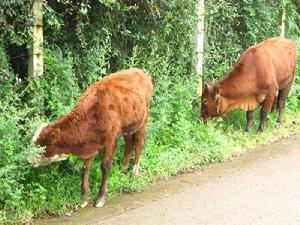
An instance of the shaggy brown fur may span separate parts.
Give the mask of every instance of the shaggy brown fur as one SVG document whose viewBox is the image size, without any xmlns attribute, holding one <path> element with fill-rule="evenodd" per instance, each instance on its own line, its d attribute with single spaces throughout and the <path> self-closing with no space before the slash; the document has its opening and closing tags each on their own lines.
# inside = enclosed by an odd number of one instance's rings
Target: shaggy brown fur
<svg viewBox="0 0 300 225">
<path fill-rule="evenodd" d="M 247 49 L 240 57 L 238 61 L 233 68 L 225 78 L 218 82 L 208 84 L 203 93 L 201 111 L 201 116 L 204 121 L 214 117 L 220 116 L 234 109 L 241 109 L 247 112 L 247 124 L 246 131 L 250 131 L 252 126 L 253 116 L 253 111 L 261 105 L 261 116 L 258 131 L 263 131 L 265 121 L 268 113 L 271 109 L 274 102 L 273 109 L 278 108 L 279 111 L 278 122 L 282 124 L 282 115 L 285 105 L 285 101 L 293 82 L 297 61 L 297 51 L 295 42 L 285 38 L 271 38 L 262 42 Z"/>
<path fill-rule="evenodd" d="M 116 143 L 120 136 L 124 136 L 126 145 L 125 156 L 125 164 L 124 171 L 128 168 L 132 146 L 132 138 L 135 137 L 136 153 L 135 166 L 134 164 L 133 173 L 137 174 L 139 169 L 139 162 L 143 148 L 151 95 L 153 88 L 150 77 L 141 70 L 137 69 L 130 69 L 111 74 L 93 84 L 83 93 L 74 109 L 69 114 L 58 119 L 56 123 L 43 128 L 35 143 L 41 146 L 46 146 L 45 156 L 49 158 L 58 155 L 65 153 L 71 153 L 85 160 L 85 171 L 82 184 L 83 196 L 83 207 L 87 206 L 89 187 L 88 177 L 92 157 L 96 155 L 100 150 L 104 148 L 104 156 L 101 166 L 103 177 L 98 197 L 94 205 L 100 207 L 104 204 L 105 196 L 107 191 L 108 177 L 114 155 Z"/>
</svg>

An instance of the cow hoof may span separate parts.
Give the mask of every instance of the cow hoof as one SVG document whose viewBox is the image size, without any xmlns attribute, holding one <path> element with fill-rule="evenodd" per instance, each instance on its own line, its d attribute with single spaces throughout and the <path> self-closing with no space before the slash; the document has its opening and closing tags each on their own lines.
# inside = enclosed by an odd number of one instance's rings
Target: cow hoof
<svg viewBox="0 0 300 225">
<path fill-rule="evenodd" d="M 134 166 L 132 172 L 133 175 L 136 176 L 139 174 L 139 167 L 135 165 Z"/>
<path fill-rule="evenodd" d="M 122 173 L 126 174 L 128 171 L 128 167 L 123 167 L 121 171 Z"/>
<path fill-rule="evenodd" d="M 96 202 L 94 206 L 97 208 L 99 208 L 103 207 L 103 206 L 105 202 L 105 200 L 103 199 L 101 200 L 97 202 Z"/>
<path fill-rule="evenodd" d="M 88 201 L 84 201 L 81 205 L 81 208 L 85 208 L 88 204 Z"/>
</svg>

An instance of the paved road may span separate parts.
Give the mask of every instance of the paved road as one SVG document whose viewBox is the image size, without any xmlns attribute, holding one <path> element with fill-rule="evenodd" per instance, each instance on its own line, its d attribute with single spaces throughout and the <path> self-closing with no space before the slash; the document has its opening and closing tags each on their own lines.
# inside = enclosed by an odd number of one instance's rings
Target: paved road
<svg viewBox="0 0 300 225">
<path fill-rule="evenodd" d="M 192 174 L 186 174 L 168 181 L 160 182 L 141 193 L 119 197 L 109 201 L 103 209 L 89 209 L 69 218 L 61 218 L 50 222 L 37 224 L 64 224 L 125 225 L 197 225 L 296 225 L 300 225 L 300 135 L 296 137 L 275 143 L 245 154 L 228 162 L 218 164 L 207 167 Z"/>
</svg>

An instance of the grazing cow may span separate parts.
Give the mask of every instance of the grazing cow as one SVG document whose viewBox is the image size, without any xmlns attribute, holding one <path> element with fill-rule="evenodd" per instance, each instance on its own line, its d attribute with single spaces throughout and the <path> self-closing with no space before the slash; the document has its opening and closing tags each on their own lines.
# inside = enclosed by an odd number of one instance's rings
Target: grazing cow
<svg viewBox="0 0 300 225">
<path fill-rule="evenodd" d="M 82 196 L 83 202 L 81 206 L 85 208 L 88 204 L 89 188 L 89 173 L 92 157 L 98 154 L 99 151 L 104 148 L 104 156 L 101 165 L 103 179 L 99 190 L 99 194 L 95 202 L 95 207 L 100 207 L 104 204 L 107 191 L 108 179 L 109 173 L 112 165 L 112 161 L 115 151 L 115 147 L 119 137 L 124 136 L 125 142 L 125 155 L 124 170 L 128 169 L 133 142 L 135 142 L 135 151 L 136 155 L 133 170 L 133 174 L 138 174 L 139 170 L 139 164 L 144 143 L 146 126 L 149 113 L 149 106 L 153 88 L 150 77 L 141 70 L 137 69 L 130 69 L 111 74 L 89 86 L 87 90 L 83 93 L 74 109 L 68 114 L 58 119 L 55 124 L 46 126 L 39 130 L 35 136 L 34 143 L 40 146 L 45 146 L 46 150 L 43 156 L 38 155 L 38 160 L 35 165 L 44 164 L 48 164 L 54 161 L 62 160 L 62 154 L 66 153 L 70 153 L 79 157 L 85 160 L 85 166 L 82 184 Z"/>
<path fill-rule="evenodd" d="M 282 124 L 282 114 L 285 106 L 285 102 L 292 84 L 297 63 L 297 51 L 295 42 L 285 38 L 271 38 L 262 42 L 247 49 L 240 57 L 227 76 L 220 81 L 207 84 L 203 92 L 201 110 L 201 117 L 205 122 L 209 119 L 215 117 L 220 116 L 234 109 L 241 109 L 247 112 L 247 122 L 246 131 L 248 132 L 252 129 L 253 111 L 257 108 L 261 106 L 259 132 L 263 131 L 267 115 L 273 104 L 273 109 L 277 108 L 279 112 L 277 123 Z"/>
</svg>

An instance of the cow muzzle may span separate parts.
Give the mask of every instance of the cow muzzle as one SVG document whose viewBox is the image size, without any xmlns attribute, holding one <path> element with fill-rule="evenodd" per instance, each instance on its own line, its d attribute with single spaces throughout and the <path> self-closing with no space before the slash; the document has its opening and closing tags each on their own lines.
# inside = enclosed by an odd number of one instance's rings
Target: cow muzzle
<svg viewBox="0 0 300 225">
<path fill-rule="evenodd" d="M 207 125 L 207 121 L 209 120 L 209 117 L 202 114 L 199 116 L 200 120 L 202 120 L 205 125 Z"/>
<path fill-rule="evenodd" d="M 46 157 L 42 154 L 32 154 L 34 155 L 30 155 L 27 157 L 27 161 L 34 167 L 45 166 L 50 164 L 54 162 L 57 162 L 62 161 L 67 159 L 67 157 L 63 154 L 58 155 L 58 154 L 55 155 L 51 157 Z"/>
</svg>

